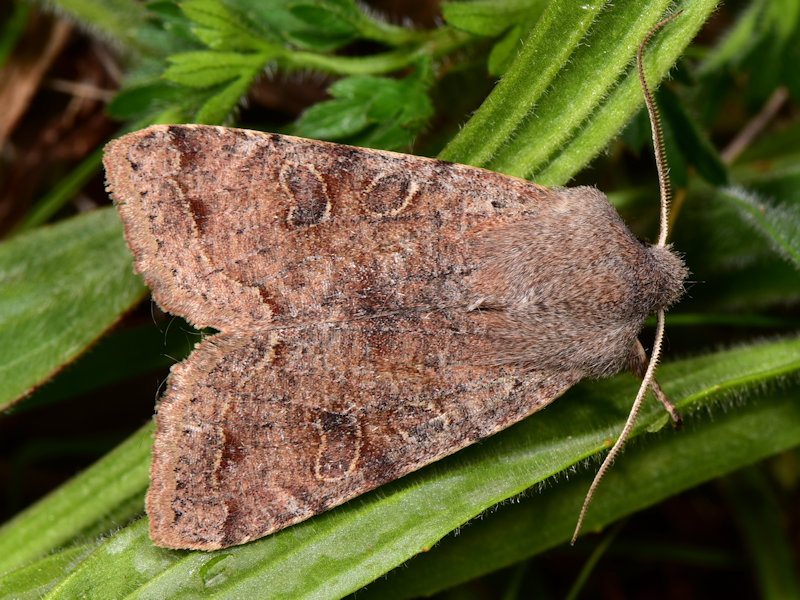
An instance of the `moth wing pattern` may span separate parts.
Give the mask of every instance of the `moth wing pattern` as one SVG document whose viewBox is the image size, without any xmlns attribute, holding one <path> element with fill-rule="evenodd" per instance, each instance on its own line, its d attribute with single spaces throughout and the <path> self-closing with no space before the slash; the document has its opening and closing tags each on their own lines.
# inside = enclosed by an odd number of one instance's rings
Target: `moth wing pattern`
<svg viewBox="0 0 800 600">
<path fill-rule="evenodd" d="M 466 310 L 476 301 L 465 281 L 475 266 L 472 241 L 487 230 L 536 211 L 531 192 L 547 197 L 549 190 L 484 171 L 403 155 L 344 147 L 283 136 L 200 126 L 155 126 L 110 143 L 106 158 L 109 187 L 122 219 L 136 264 L 163 309 L 221 331 L 198 345 L 191 357 L 174 367 L 159 405 L 147 505 L 153 539 L 163 546 L 214 549 L 254 539 L 343 502 L 508 426 L 553 400 L 580 377 L 574 373 L 531 373 L 530 369 L 486 364 L 491 353 L 481 313 Z M 234 186 L 219 177 L 227 170 L 236 173 Z"/>
<path fill-rule="evenodd" d="M 463 276 L 471 269 L 466 257 L 470 235 L 482 227 L 495 227 L 533 210 L 532 191 L 545 198 L 551 191 L 494 173 L 430 159 L 229 128 L 183 125 L 151 127 L 110 142 L 105 159 L 109 189 L 117 204 L 135 260 L 135 269 L 142 273 L 157 302 L 169 312 L 187 317 L 195 326 L 229 330 L 369 316 L 382 312 L 465 302 Z"/>
<path fill-rule="evenodd" d="M 472 364 L 468 344 L 482 345 L 482 336 L 460 312 L 443 311 L 434 315 L 380 318 L 271 330 L 240 338 L 208 338 L 185 361 L 173 368 L 167 393 L 159 405 L 147 508 L 151 521 L 151 538 L 161 546 L 213 549 L 253 540 L 330 508 L 507 427 L 555 399 L 579 378 L 575 374 L 534 372 L 525 369 Z M 202 401 L 213 396 L 215 403 Z"/>
<path fill-rule="evenodd" d="M 187 359 L 174 366 L 158 408 L 147 507 L 153 541 L 166 547 L 214 549 L 254 539 L 332 507 L 502 429 L 546 405 L 582 377 L 609 375 L 623 367 L 646 315 L 680 286 L 668 271 L 676 257 L 647 248 L 631 235 L 605 197 L 593 188 L 548 189 L 513 177 L 430 159 L 216 126 L 153 126 L 110 143 L 105 158 L 108 185 L 124 225 L 135 264 L 161 308 L 219 332 L 201 342 Z M 598 334 L 587 340 L 587 327 Z"/>
</svg>

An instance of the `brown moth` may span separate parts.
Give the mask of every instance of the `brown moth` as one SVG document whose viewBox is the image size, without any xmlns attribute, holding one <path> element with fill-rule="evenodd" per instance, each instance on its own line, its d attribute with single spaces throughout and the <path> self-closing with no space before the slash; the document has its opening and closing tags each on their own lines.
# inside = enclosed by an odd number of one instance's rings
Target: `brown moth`
<svg viewBox="0 0 800 600">
<path fill-rule="evenodd" d="M 135 264 L 160 306 L 199 327 L 219 330 L 199 343 L 187 359 L 173 367 L 158 409 L 147 505 L 152 540 L 160 546 L 211 550 L 250 541 L 312 516 L 499 431 L 547 405 L 580 379 L 610 376 L 627 367 L 644 376 L 646 363 L 637 336 L 646 317 L 678 300 L 687 270 L 666 245 L 645 246 L 631 234 L 603 194 L 591 187 L 547 189 L 527 181 L 476 168 L 419 157 L 252 131 L 196 125 L 157 125 L 110 142 L 104 158 L 109 189 L 116 203 Z M 651 368 L 643 387 L 655 387 Z"/>
</svg>

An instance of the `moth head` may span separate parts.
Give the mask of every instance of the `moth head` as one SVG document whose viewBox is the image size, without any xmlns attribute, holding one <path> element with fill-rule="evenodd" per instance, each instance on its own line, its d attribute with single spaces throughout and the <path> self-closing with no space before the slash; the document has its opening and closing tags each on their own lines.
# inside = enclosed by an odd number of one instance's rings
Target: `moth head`
<svg viewBox="0 0 800 600">
<path fill-rule="evenodd" d="M 656 245 L 649 248 L 653 263 L 653 269 L 656 279 L 652 292 L 652 307 L 650 311 L 663 310 L 675 303 L 681 298 L 685 291 L 684 283 L 689 272 L 682 258 L 672 250 L 671 245 L 660 246 Z"/>
</svg>

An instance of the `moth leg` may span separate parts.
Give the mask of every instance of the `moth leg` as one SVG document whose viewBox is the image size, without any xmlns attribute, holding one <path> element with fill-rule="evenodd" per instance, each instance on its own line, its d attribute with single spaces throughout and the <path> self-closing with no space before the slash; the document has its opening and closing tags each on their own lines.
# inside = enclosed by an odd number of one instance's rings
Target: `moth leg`
<svg viewBox="0 0 800 600">
<path fill-rule="evenodd" d="M 636 376 L 643 379 L 647 368 L 649 359 L 640 341 L 637 339 L 634 344 L 628 363 L 628 369 Z M 653 378 L 650 384 L 650 389 L 669 414 L 673 422 L 673 427 L 679 430 L 682 426 L 682 419 L 676 407 L 668 398 L 660 387 L 656 380 Z"/>
</svg>

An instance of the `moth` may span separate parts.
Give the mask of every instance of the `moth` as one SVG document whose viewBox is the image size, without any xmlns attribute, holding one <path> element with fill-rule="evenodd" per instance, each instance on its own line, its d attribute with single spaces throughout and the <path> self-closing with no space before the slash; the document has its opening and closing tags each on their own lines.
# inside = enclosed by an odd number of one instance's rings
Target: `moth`
<svg viewBox="0 0 800 600">
<path fill-rule="evenodd" d="M 218 330 L 198 343 L 189 357 L 173 367 L 158 407 L 147 503 L 151 538 L 160 546 L 211 550 L 250 541 L 317 514 L 501 430 L 549 404 L 580 379 L 610 376 L 628 367 L 646 378 L 640 396 L 648 386 L 657 389 L 637 337 L 646 316 L 669 306 L 681 296 L 686 270 L 682 261 L 663 241 L 650 247 L 634 238 L 603 194 L 591 187 L 547 189 L 531 182 L 472 167 L 419 157 L 246 130 L 196 125 L 156 125 L 110 142 L 104 157 L 108 186 L 121 218 L 135 266 L 163 310 L 186 318 L 193 326 Z"/>
</svg>

